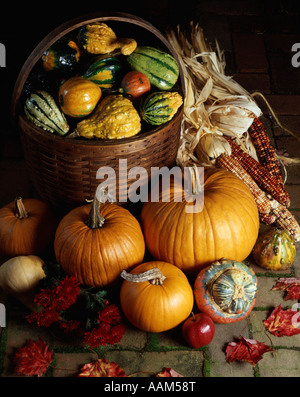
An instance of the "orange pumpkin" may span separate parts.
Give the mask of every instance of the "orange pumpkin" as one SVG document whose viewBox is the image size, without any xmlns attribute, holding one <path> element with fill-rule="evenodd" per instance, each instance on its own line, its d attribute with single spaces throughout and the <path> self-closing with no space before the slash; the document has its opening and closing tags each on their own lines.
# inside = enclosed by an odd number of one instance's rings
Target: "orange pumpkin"
<svg viewBox="0 0 300 397">
<path fill-rule="evenodd" d="M 6 205 L 0 209 L 0 256 L 7 258 L 22 255 L 38 255 L 45 251 L 50 245 L 54 236 L 58 224 L 58 220 L 50 209 L 49 205 L 39 200 L 30 198 L 22 200 L 19 196 L 16 200 Z"/>
<path fill-rule="evenodd" d="M 190 314 L 192 310 L 194 301 L 193 291 L 184 273 L 174 265 L 159 261 L 152 261 L 140 265 L 134 268 L 129 274 L 122 272 L 121 276 L 125 279 L 122 284 L 120 292 L 120 301 L 122 310 L 127 319 L 136 327 L 147 332 L 162 332 L 174 328 L 187 318 Z"/>
<path fill-rule="evenodd" d="M 57 229 L 54 242 L 54 249 L 57 260 L 67 274 L 75 276 L 80 283 L 88 286 L 101 287 L 110 285 L 114 283 L 118 280 L 122 270 L 131 268 L 136 265 L 142 262 L 145 250 L 145 243 L 141 228 L 135 217 L 126 209 L 117 205 L 108 203 L 101 204 L 101 215 L 99 202 L 95 196 L 92 204 L 84 205 L 70 211 L 60 222 Z"/>
<path fill-rule="evenodd" d="M 59 103 L 62 110 L 65 114 L 74 117 L 80 118 L 89 115 L 95 108 L 102 95 L 101 88 L 96 84 L 82 77 L 72 77 L 62 83 L 60 87 L 58 96 L 59 98 Z"/>
<path fill-rule="evenodd" d="M 174 264 L 187 273 L 196 274 L 203 268 L 222 257 L 233 260 L 242 261 L 249 255 L 257 239 L 259 228 L 259 220 L 257 207 L 252 195 L 246 185 L 238 178 L 228 171 L 211 169 L 204 172 L 203 193 L 204 199 L 203 210 L 188 213 L 189 195 L 183 196 L 184 178 L 175 178 L 170 184 L 170 195 L 168 201 L 166 198 L 169 192 L 168 187 L 160 189 L 157 202 L 144 202 L 141 214 L 141 221 L 147 248 L 155 259 L 164 261 Z"/>
</svg>

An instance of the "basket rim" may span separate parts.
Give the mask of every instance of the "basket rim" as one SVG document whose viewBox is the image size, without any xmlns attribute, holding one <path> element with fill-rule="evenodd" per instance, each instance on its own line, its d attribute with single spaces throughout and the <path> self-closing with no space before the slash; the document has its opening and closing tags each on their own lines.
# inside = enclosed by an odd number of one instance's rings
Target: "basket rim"
<svg viewBox="0 0 300 397">
<path fill-rule="evenodd" d="M 144 19 L 132 14 L 120 12 L 97 12 L 90 14 L 80 15 L 61 24 L 46 35 L 28 56 L 20 70 L 15 83 L 12 94 L 11 107 L 11 112 L 14 120 L 16 120 L 18 115 L 18 108 L 23 87 L 28 77 L 30 72 L 45 51 L 55 42 L 68 33 L 88 23 L 113 20 L 112 21 L 132 23 L 148 30 L 161 40 L 177 61 L 179 65 L 179 74 L 181 82 L 181 89 L 184 97 L 185 95 L 185 86 L 183 68 L 180 60 L 175 49 L 170 44 L 164 35 L 153 25 Z"/>
</svg>

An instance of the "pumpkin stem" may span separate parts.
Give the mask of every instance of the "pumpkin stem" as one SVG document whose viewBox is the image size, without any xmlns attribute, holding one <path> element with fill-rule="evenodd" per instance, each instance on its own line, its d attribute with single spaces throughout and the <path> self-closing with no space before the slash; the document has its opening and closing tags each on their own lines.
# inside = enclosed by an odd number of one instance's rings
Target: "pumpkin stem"
<svg viewBox="0 0 300 397">
<path fill-rule="evenodd" d="M 97 229 L 102 227 L 105 221 L 105 218 L 102 217 L 100 213 L 100 207 L 101 203 L 100 203 L 95 194 L 95 196 L 92 202 L 90 211 L 89 216 L 89 218 L 87 222 L 88 227 L 89 227 L 92 229 Z"/>
<path fill-rule="evenodd" d="M 199 173 L 197 166 L 198 165 L 193 164 L 193 166 L 189 167 L 190 172 L 191 174 L 192 194 L 195 195 L 200 193 L 201 191 L 201 183 Z"/>
<path fill-rule="evenodd" d="M 166 278 L 158 268 L 154 268 L 139 274 L 131 274 L 127 272 L 124 269 L 121 273 L 121 277 L 128 281 L 135 282 L 140 282 L 149 281 L 151 284 L 156 285 L 162 285 L 164 281 Z"/>
<path fill-rule="evenodd" d="M 23 201 L 21 197 L 17 197 L 15 200 L 16 211 L 15 216 L 20 219 L 28 218 L 28 213 L 25 208 Z"/>
</svg>

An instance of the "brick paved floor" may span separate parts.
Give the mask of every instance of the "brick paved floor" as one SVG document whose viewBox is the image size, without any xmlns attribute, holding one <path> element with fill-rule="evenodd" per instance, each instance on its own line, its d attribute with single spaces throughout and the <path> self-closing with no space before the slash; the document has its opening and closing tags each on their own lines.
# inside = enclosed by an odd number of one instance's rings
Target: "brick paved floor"
<svg viewBox="0 0 300 397">
<path fill-rule="evenodd" d="M 205 30 L 205 34 L 212 42 L 216 38 L 225 52 L 227 61 L 226 71 L 251 92 L 258 91 L 264 94 L 282 123 L 300 138 L 300 68 L 293 67 L 291 61 L 292 56 L 291 45 L 300 41 L 300 26 L 296 1 L 285 2 L 281 1 L 207 1 L 191 1 L 186 14 L 182 17 L 182 10 L 172 6 L 172 2 L 164 1 L 145 2 L 135 13 L 147 19 L 162 30 L 167 23 L 175 25 L 196 18 Z M 262 322 L 274 307 L 281 304 L 283 308 L 291 307 L 295 301 L 285 301 L 282 292 L 271 290 L 278 277 L 293 276 L 300 277 L 300 257 L 298 253 L 290 271 L 274 273 L 267 272 L 250 262 L 258 276 L 259 288 L 257 302 L 250 316 L 241 322 L 227 325 L 216 324 L 216 333 L 213 341 L 208 347 L 192 350 L 182 341 L 179 328 L 159 334 L 146 333 L 139 331 L 128 324 L 125 335 L 119 344 L 98 349 L 99 356 L 118 363 L 125 371 L 127 375 L 141 371 L 158 372 L 164 367 L 171 367 L 186 377 L 300 377 L 300 335 L 277 338 L 266 333 Z M 41 336 L 55 352 L 56 369 L 49 370 L 47 375 L 57 377 L 69 377 L 77 374 L 79 366 L 94 359 L 96 355 L 81 346 L 74 346 L 59 338 L 56 334 L 44 329 L 34 327 L 26 322 L 24 309 L 16 300 L 1 298 L 7 305 L 7 327 L 0 329 L 0 372 L 2 377 L 14 377 L 12 358 L 16 349 L 24 344 L 27 338 L 36 339 Z M 35 194 L 26 170 L 18 137 L 7 118 L 1 128 L 2 152 L 0 165 L 0 178 L 1 182 L 0 201 L 1 206 L 14 199 L 16 195 L 31 197 Z M 263 358 L 254 368 L 247 363 L 226 363 L 224 349 L 228 342 L 236 339 L 242 332 L 244 337 L 249 337 L 274 346 L 275 351 L 266 353 Z M 257 99 L 264 112 L 263 119 L 276 148 L 286 150 L 291 157 L 300 157 L 300 142 L 277 126 L 264 102 Z M 289 167 L 286 186 L 292 198 L 291 211 L 300 223 L 300 165 Z M 7 90 L 12 88 L 15 67 L 7 80 Z M 41 34 L 47 29 L 38 25 Z M 0 78 L 4 77 L 4 71 L 0 69 Z M 130 7 L 125 11 L 134 13 Z M 299 252 L 300 243 L 295 245 Z M 15 43 L 7 41 L 10 47 Z M 27 53 L 24 47 L 21 54 Z"/>
</svg>

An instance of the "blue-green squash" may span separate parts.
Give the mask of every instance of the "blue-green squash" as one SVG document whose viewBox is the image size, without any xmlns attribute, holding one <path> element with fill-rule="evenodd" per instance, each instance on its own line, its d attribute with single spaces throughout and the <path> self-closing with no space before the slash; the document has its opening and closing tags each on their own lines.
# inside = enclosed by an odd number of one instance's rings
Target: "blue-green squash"
<svg viewBox="0 0 300 397">
<path fill-rule="evenodd" d="M 253 270 L 248 266 L 242 262 L 231 260 L 222 259 L 213 263 L 209 266 L 201 270 L 196 279 L 194 285 L 194 289 L 195 301 L 200 311 L 207 314 L 217 323 L 231 323 L 240 321 L 247 317 L 253 308 L 256 300 L 257 292 L 257 279 Z"/>
<path fill-rule="evenodd" d="M 170 90 L 174 86 L 178 79 L 179 75 L 179 67 L 178 63 L 174 57 L 168 53 L 149 46 L 138 46 L 126 59 L 131 68 L 145 74 L 149 78 L 151 85 L 161 90 Z"/>
<path fill-rule="evenodd" d="M 143 120 L 149 124 L 154 125 L 160 125 L 172 119 L 183 102 L 182 96 L 177 92 L 172 92 L 160 91 L 158 92 L 153 92 L 146 97 L 141 103 L 140 108 L 140 114 Z"/>
<path fill-rule="evenodd" d="M 114 57 L 105 57 L 107 58 L 100 57 L 90 65 L 84 74 L 83 77 L 95 83 L 102 88 L 110 88 L 119 80 L 122 67 L 120 60 Z"/>
<path fill-rule="evenodd" d="M 68 123 L 64 115 L 60 110 L 57 105 L 53 97 L 47 92 L 43 90 L 38 90 L 30 95 L 25 101 L 24 110 L 26 117 L 37 126 L 45 130 L 62 136 L 68 133 L 69 129 Z"/>
</svg>

